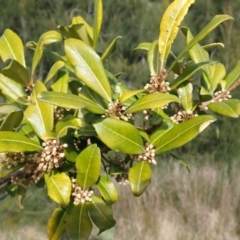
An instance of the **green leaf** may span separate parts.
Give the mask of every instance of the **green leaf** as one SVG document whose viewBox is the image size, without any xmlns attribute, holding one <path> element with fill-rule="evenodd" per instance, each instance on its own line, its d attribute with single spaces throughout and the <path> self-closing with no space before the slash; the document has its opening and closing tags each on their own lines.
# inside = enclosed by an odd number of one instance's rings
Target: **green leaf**
<svg viewBox="0 0 240 240">
<path fill-rule="evenodd" d="M 111 100 L 111 89 L 102 63 L 100 58 L 96 52 L 92 48 L 82 41 L 74 39 L 69 39 L 65 41 L 65 49 L 66 55 L 70 63 L 74 66 L 76 75 L 79 78 L 89 87 L 105 99 L 110 102 Z"/>
<path fill-rule="evenodd" d="M 27 69 L 18 62 L 16 60 L 12 60 L 10 64 L 10 65 L 3 69 L 2 70 L 2 74 L 7 77 L 11 79 L 24 86 L 27 86 L 29 84 L 30 80 L 29 74 Z"/>
<path fill-rule="evenodd" d="M 124 113 L 129 114 L 127 113 L 132 113 L 141 111 L 147 109 L 152 109 L 161 107 L 171 102 L 180 102 L 179 98 L 174 95 L 162 93 L 151 93 L 153 94 L 149 94 L 142 97 L 133 103 Z"/>
<path fill-rule="evenodd" d="M 224 48 L 224 44 L 219 42 L 215 43 L 211 43 L 203 46 L 202 45 L 203 49 L 206 49 L 204 50 L 215 47 L 220 47 Z"/>
<path fill-rule="evenodd" d="M 131 154 L 138 154 L 143 152 L 144 150 L 143 146 L 143 142 L 140 134 L 136 128 L 131 124 L 117 119 L 111 118 L 106 118 L 106 119 L 94 124 L 93 125 L 99 137 L 103 143 L 107 145 L 110 149 L 121 152 Z"/>
<path fill-rule="evenodd" d="M 230 117 L 234 118 L 238 118 L 240 114 L 240 101 L 237 99 L 231 99 L 229 100 L 228 100 L 220 102 L 215 102 L 208 105 L 209 109 L 216 113 Z"/>
<path fill-rule="evenodd" d="M 97 47 L 98 39 L 102 23 L 103 15 L 103 11 L 102 0 L 95 0 L 94 5 L 94 19 L 93 36 L 93 44 L 95 50 Z"/>
<path fill-rule="evenodd" d="M 186 81 L 178 86 L 177 90 L 179 99 L 180 99 L 182 107 L 186 110 L 192 110 L 193 104 L 192 100 L 193 96 L 193 87 L 192 83 Z"/>
<path fill-rule="evenodd" d="M 201 115 L 203 116 L 198 116 L 191 119 L 185 122 L 178 124 L 177 124 L 168 131 L 165 132 L 158 141 L 154 140 L 156 138 L 151 137 L 149 138 L 153 140 L 149 143 L 151 143 L 156 147 L 155 149 L 155 153 L 157 154 L 168 151 L 181 146 L 190 141 L 205 129 L 208 125 L 216 120 L 213 116 L 207 115 Z"/>
<path fill-rule="evenodd" d="M 148 64 L 150 72 L 151 75 L 156 74 L 158 73 L 159 69 L 159 59 L 158 44 L 158 40 L 155 40 L 151 45 L 148 51 L 147 60 L 148 60 Z"/>
<path fill-rule="evenodd" d="M 32 76 L 36 69 L 36 68 L 39 63 L 41 58 L 42 58 L 44 45 L 47 45 L 52 43 L 57 42 L 62 40 L 62 38 L 61 34 L 56 31 L 48 31 L 41 35 L 41 36 L 37 44 L 33 58 L 32 65 Z"/>
<path fill-rule="evenodd" d="M 92 185 L 96 183 L 99 177 L 100 173 L 101 161 L 101 157 L 100 150 L 97 146 L 96 144 L 92 144 L 83 150 L 78 156 L 76 160 L 77 178 L 77 183 L 84 189 L 91 187 Z"/>
<path fill-rule="evenodd" d="M 47 228 L 47 232 L 49 240 L 58 240 L 62 234 L 65 230 L 65 225 L 66 211 L 61 208 L 56 208 L 52 214 L 48 221 Z"/>
<path fill-rule="evenodd" d="M 18 131 L 30 139 L 34 141 L 39 144 L 40 144 L 39 138 L 37 136 L 34 132 L 32 128 L 29 123 L 24 123 L 21 125 L 21 129 Z"/>
<path fill-rule="evenodd" d="M 145 161 L 139 161 L 141 162 L 137 162 L 134 166 L 130 168 L 128 176 L 129 183 L 132 191 L 133 195 L 138 197 L 138 196 L 142 195 L 151 182 L 151 177 L 152 173 L 151 168 L 149 163 Z"/>
<path fill-rule="evenodd" d="M 74 117 L 71 115 L 67 115 L 67 116 L 57 122 L 56 127 L 57 138 L 60 138 L 66 135 L 69 128 L 76 129 L 80 128 L 82 125 L 82 120 L 79 118 Z"/>
<path fill-rule="evenodd" d="M 224 21 L 229 20 L 233 20 L 233 18 L 231 16 L 227 15 L 216 15 L 201 31 L 197 34 L 181 52 L 171 65 L 168 71 L 170 71 L 178 61 L 179 60 L 183 57 L 186 52 L 188 51 L 195 45 L 200 41 L 206 36 L 215 28 L 221 23 Z"/>
<path fill-rule="evenodd" d="M 201 63 L 192 64 L 188 65 L 181 75 L 170 85 L 171 89 L 173 89 L 177 88 L 177 86 L 185 81 L 190 79 L 191 78 L 193 74 L 202 69 L 206 66 L 215 63 L 213 62 L 199 62 Z"/>
<path fill-rule="evenodd" d="M 41 81 L 36 81 L 32 94 L 31 98 L 31 102 L 32 102 L 25 111 L 24 114 L 34 131 L 41 139 L 43 137 L 45 133 L 50 132 L 53 128 L 53 106 L 49 104 L 39 101 L 37 97 L 40 92 L 46 91 L 46 88 Z"/>
<path fill-rule="evenodd" d="M 60 71 L 57 77 L 57 78 L 56 82 L 51 85 L 51 87 L 54 92 L 58 92 L 67 93 L 68 89 L 68 87 L 69 75 L 67 71 Z"/>
<path fill-rule="evenodd" d="M 84 124 L 84 126 L 78 131 L 81 137 L 82 136 L 96 136 L 97 138 L 97 134 L 95 130 L 95 129 L 92 124 Z"/>
<path fill-rule="evenodd" d="M 70 237 L 70 239 L 75 240 L 88 240 L 92 230 L 92 223 L 88 214 L 87 209 L 87 205 L 89 204 L 83 203 L 85 204 L 80 203 L 80 204 L 76 206 L 72 204 L 69 207 L 67 211 L 66 224 L 66 229 Z"/>
<path fill-rule="evenodd" d="M 67 206 L 70 200 L 71 191 L 72 189 L 72 185 L 71 181 L 69 177 L 66 173 L 56 173 L 52 172 L 49 174 L 45 174 L 44 177 L 48 192 L 48 196 L 54 201 L 63 206 Z"/>
<path fill-rule="evenodd" d="M 18 111 L 22 109 L 18 108 L 20 107 L 13 104 L 7 104 L 3 103 L 2 106 L 0 103 L 0 119 L 2 119 L 6 117 L 6 115 L 10 114 L 12 112 Z"/>
<path fill-rule="evenodd" d="M 148 51 L 150 47 L 152 44 L 153 43 L 147 42 L 142 42 L 144 43 L 140 43 L 136 48 L 133 49 L 136 50 L 144 50 Z"/>
<path fill-rule="evenodd" d="M 97 184 L 98 189 L 104 199 L 105 200 L 107 204 L 111 205 L 117 201 L 118 199 L 118 192 L 113 182 L 110 181 L 104 177 L 101 176 Z"/>
<path fill-rule="evenodd" d="M 122 38 L 123 37 L 119 36 L 115 38 L 109 45 L 105 50 L 102 55 L 101 58 L 102 62 L 104 63 L 113 52 L 115 51 L 117 43 L 117 40 Z"/>
<path fill-rule="evenodd" d="M 29 139 L 29 138 L 20 133 L 16 132 L 6 131 L 0 131 L 0 152 L 29 152 L 38 151 L 42 149 L 42 147 L 34 141 Z"/>
<path fill-rule="evenodd" d="M 161 143 L 161 139 L 164 135 L 168 135 L 168 132 L 176 125 L 172 122 L 163 122 L 160 127 L 155 130 L 157 131 L 153 131 L 155 132 L 150 136 L 150 144 L 154 145 L 155 146 L 159 145 Z"/>
<path fill-rule="evenodd" d="M 122 90 L 120 93 L 119 97 L 119 101 L 122 103 L 129 99 L 130 98 L 136 95 L 145 91 L 144 89 L 139 89 L 141 90 Z"/>
<path fill-rule="evenodd" d="M 65 66 L 65 63 L 62 61 L 60 60 L 54 63 L 49 71 L 44 83 L 46 84 L 47 83 L 56 75 L 59 70 Z"/>
<path fill-rule="evenodd" d="M 3 61 L 4 62 L 9 59 L 15 60 L 19 62 L 21 65 L 25 67 L 26 66 L 25 61 L 24 54 L 24 50 L 22 41 L 16 33 L 9 29 L 6 29 L 0 39 L 0 55 Z"/>
<path fill-rule="evenodd" d="M 161 64 L 161 69 L 163 69 L 169 53 L 171 49 L 171 46 L 175 39 L 179 29 L 179 25 L 180 25 L 185 15 L 186 15 L 191 4 L 195 2 L 195 0 L 175 0 L 174 2 L 170 4 L 164 13 L 160 24 L 159 48 Z"/>
<path fill-rule="evenodd" d="M 26 94 L 23 89 L 21 85 L 13 80 L 10 80 L 12 79 L 6 77 L 2 74 L 0 74 L 0 89 L 5 96 L 18 103 L 26 105 L 28 104 L 26 97 L 27 98 Z"/>
<path fill-rule="evenodd" d="M 23 200 L 26 196 L 26 193 L 27 189 L 23 187 L 19 186 L 18 186 L 16 191 L 15 194 L 15 200 L 17 205 L 20 209 L 24 209 L 24 208 L 23 204 L 22 206 Z"/>
<path fill-rule="evenodd" d="M 105 109 L 101 107 L 96 103 L 87 98 L 83 95 L 79 94 L 78 96 L 71 94 L 67 93 L 53 92 L 43 92 L 37 96 L 40 101 L 55 105 L 63 108 L 70 109 L 76 109 L 85 108 L 90 112 L 98 114 L 103 114 L 105 113 Z"/>
<path fill-rule="evenodd" d="M 14 129 L 15 128 L 19 126 L 22 121 L 23 117 L 23 112 L 21 111 L 15 111 L 17 112 L 13 112 L 9 114 L 1 124 L 0 129 L 0 131 L 13 131 Z"/>
<path fill-rule="evenodd" d="M 239 80 L 240 74 L 240 62 L 239 60 L 233 70 L 229 73 L 227 75 L 225 79 L 226 83 L 224 87 L 225 90 L 226 88 L 226 90 L 230 88 L 232 86 Z"/>
<path fill-rule="evenodd" d="M 107 205 L 101 198 L 95 195 L 92 195 L 92 203 L 89 204 L 88 209 L 90 216 L 95 225 L 99 228 L 99 234 L 113 227 L 116 223 L 116 221 L 114 220 L 111 206 Z"/>
</svg>

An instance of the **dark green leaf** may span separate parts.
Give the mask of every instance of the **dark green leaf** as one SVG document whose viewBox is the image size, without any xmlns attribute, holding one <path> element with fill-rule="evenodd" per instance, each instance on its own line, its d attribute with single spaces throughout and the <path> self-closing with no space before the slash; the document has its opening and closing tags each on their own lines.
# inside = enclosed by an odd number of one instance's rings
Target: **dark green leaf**
<svg viewBox="0 0 240 240">
<path fill-rule="evenodd" d="M 92 203 L 89 204 L 88 209 L 90 216 L 95 225 L 99 228 L 99 234 L 103 232 L 108 229 L 112 228 L 115 225 L 116 221 L 114 220 L 111 206 L 107 205 L 100 197 L 93 195 L 92 196 Z"/>
<path fill-rule="evenodd" d="M 49 240 L 58 240 L 62 234 L 65 230 L 66 219 L 66 211 L 60 208 L 56 208 L 51 216 L 48 221 L 47 228 L 47 232 Z"/>
<path fill-rule="evenodd" d="M 76 160 L 77 178 L 77 183 L 84 189 L 91 187 L 92 185 L 96 183 L 99 177 L 100 173 L 101 161 L 101 157 L 100 150 L 97 146 L 96 144 L 92 144 L 83 150 L 78 156 Z"/>
<path fill-rule="evenodd" d="M 0 127 L 0 130 L 3 131 L 13 131 L 14 129 L 15 128 L 19 126 L 22 121 L 23 117 L 23 112 L 21 111 L 15 111 L 17 112 L 13 112 L 8 115 L 2 123 Z"/>
<path fill-rule="evenodd" d="M 59 204 L 63 206 L 67 206 L 70 200 L 71 191 L 72 189 L 72 185 L 71 181 L 69 177 L 66 173 L 55 173 L 53 172 L 49 174 L 45 174 L 44 177 L 48 192 L 48 196 L 53 200 Z"/>
<path fill-rule="evenodd" d="M 113 150 L 118 151 L 125 153 L 134 154 L 142 153 L 144 151 L 143 146 L 143 142 L 140 134 L 136 128 L 131 124 L 117 119 L 111 118 L 107 118 L 95 124 L 93 124 L 93 125 L 98 135 L 102 142 L 106 144 L 109 148 Z"/>
<path fill-rule="evenodd" d="M 66 55 L 70 63 L 74 66 L 76 75 L 89 87 L 105 99 L 110 102 L 111 100 L 111 89 L 101 60 L 97 53 L 88 45 L 82 41 L 75 39 L 69 39 L 65 41 L 65 49 Z"/>
<path fill-rule="evenodd" d="M 128 178 L 133 195 L 138 197 L 139 196 L 144 192 L 151 182 L 151 178 L 152 172 L 149 163 L 145 161 L 139 161 L 141 162 L 137 162 L 134 166 L 130 168 L 128 176 Z"/>
</svg>

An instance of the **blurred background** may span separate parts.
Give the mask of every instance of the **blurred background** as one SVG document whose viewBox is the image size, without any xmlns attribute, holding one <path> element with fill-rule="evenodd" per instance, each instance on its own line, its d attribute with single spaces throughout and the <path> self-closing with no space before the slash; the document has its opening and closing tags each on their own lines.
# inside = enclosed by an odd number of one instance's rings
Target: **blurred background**
<svg viewBox="0 0 240 240">
<path fill-rule="evenodd" d="M 117 223 L 115 227 L 97 237 L 93 236 L 89 239 L 110 240 L 154 239 L 167 240 L 240 240 L 240 162 L 239 158 L 240 148 L 240 120 L 220 117 L 217 124 L 220 129 L 220 135 L 218 139 L 214 130 L 209 128 L 192 142 L 174 152 L 189 165 L 190 172 L 176 160 L 166 155 L 161 155 L 155 168 L 151 185 L 143 196 L 137 198 L 131 197 L 128 186 L 119 186 L 120 201 L 114 205 L 115 216 Z M 117 49 L 106 64 L 107 69 L 115 73 L 124 73 L 120 78 L 123 83 L 134 89 L 143 87 L 149 78 L 146 56 L 144 51 L 133 51 L 140 42 L 149 42 L 158 38 L 159 32 L 159 23 L 163 12 L 172 1 L 168 0 L 103 0 L 104 8 L 104 18 L 98 49 L 100 53 L 117 36 L 122 36 L 118 43 Z M 25 44 L 29 41 L 38 41 L 41 34 L 49 30 L 56 29 L 58 25 L 70 26 L 72 17 L 82 15 L 91 25 L 93 21 L 93 0 L 10 0 L 6 1 L 0 0 L 0 36 L 7 27 L 19 34 Z M 236 21 L 227 21 L 211 33 L 202 43 L 223 42 L 226 48 L 216 48 L 211 50 L 211 57 L 225 64 L 229 72 L 240 58 L 240 0 L 197 0 L 191 8 L 182 25 L 190 28 L 193 34 L 197 34 L 211 19 L 215 14 L 228 14 L 234 17 Z M 13 198 L 7 198 L 0 202 L 0 223 L 1 239 L 27 240 L 46 239 L 46 224 L 55 205 L 47 198 L 46 189 L 31 188 L 24 201 L 25 210 L 19 210 Z M 38 78 L 43 79 L 53 63 L 52 59 L 44 57 L 38 70 Z M 176 55 L 184 44 L 184 36 L 179 32 L 173 48 Z M 30 67 L 33 51 L 26 49 L 26 60 Z M 61 50 L 61 45 L 50 46 L 55 50 Z M 232 94 L 238 98 L 240 91 L 236 89 Z"/>
</svg>

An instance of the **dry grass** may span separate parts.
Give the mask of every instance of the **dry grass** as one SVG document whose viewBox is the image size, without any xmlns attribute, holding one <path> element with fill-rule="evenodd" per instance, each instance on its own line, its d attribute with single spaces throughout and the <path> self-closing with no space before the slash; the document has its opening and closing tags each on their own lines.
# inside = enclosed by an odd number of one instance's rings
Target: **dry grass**
<svg viewBox="0 0 240 240">
<path fill-rule="evenodd" d="M 113 229 L 101 234 L 98 238 L 92 237 L 89 239 L 114 240 L 201 240 L 236 240 L 240 239 L 240 175 L 239 173 L 240 165 L 237 160 L 230 164 L 217 162 L 213 162 L 208 155 L 208 161 L 203 158 L 198 157 L 196 161 L 192 160 L 190 166 L 191 174 L 182 166 L 178 162 L 162 160 L 154 171 L 152 182 L 147 191 L 143 196 L 136 198 L 131 195 L 128 187 L 119 186 L 120 196 L 119 202 L 114 205 L 115 218 L 117 219 L 117 224 Z M 27 240 L 42 239 L 46 239 L 46 234 L 43 233 L 44 228 L 38 228 L 37 221 L 33 225 L 23 229 L 19 228 L 12 230 L 13 238 L 9 235 L 11 227 L 1 229 L 1 239 L 22 239 Z M 43 213 L 46 219 L 50 214 L 47 209 L 53 208 L 48 204 Z M 35 220 L 39 220 L 39 213 L 36 213 Z M 26 212 L 25 223 L 27 223 L 27 217 L 31 217 Z"/>
</svg>

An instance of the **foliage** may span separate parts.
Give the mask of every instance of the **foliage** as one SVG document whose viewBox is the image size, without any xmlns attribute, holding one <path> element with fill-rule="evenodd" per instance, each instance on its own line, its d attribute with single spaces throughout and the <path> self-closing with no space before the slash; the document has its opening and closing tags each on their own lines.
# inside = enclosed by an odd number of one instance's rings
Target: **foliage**
<svg viewBox="0 0 240 240">
<path fill-rule="evenodd" d="M 150 184 L 152 175 L 151 166 L 157 163 L 155 155 L 171 151 L 189 142 L 217 119 L 217 114 L 235 118 L 240 116 L 240 101 L 231 97 L 231 91 L 239 85 L 239 63 L 227 75 L 224 64 L 211 60 L 205 46 L 201 46 L 199 42 L 221 23 L 233 18 L 227 15 L 216 15 L 195 37 L 187 27 L 181 28 L 185 38 L 186 44 L 177 56 L 171 51 L 180 25 L 194 0 L 175 0 L 165 11 L 160 24 L 160 34 L 157 40 L 140 44 L 137 49 L 146 50 L 150 76 L 149 82 L 143 89 L 131 90 L 118 81 L 118 75 L 109 71 L 106 67 L 105 63 L 116 48 L 118 37 L 113 39 L 107 48 L 100 51 L 98 42 L 103 16 L 101 0 L 95 0 L 93 27 L 81 16 L 74 17 L 70 26 L 59 26 L 59 31 L 48 31 L 41 35 L 38 42 L 31 41 L 25 45 L 34 51 L 30 72 L 26 67 L 23 43 L 17 34 L 7 28 L 0 39 L 0 56 L 7 66 L 1 70 L 0 79 L 1 97 L 5 100 L 1 105 L 0 145 L 1 175 L 2 186 L 12 196 L 17 196 L 19 206 L 29 186 L 36 184 L 39 188 L 46 185 L 49 198 L 59 204 L 48 221 L 48 239 L 57 239 L 66 231 L 72 239 L 88 239 L 92 231 L 93 223 L 99 228 L 99 234 L 115 225 L 111 206 L 118 200 L 118 193 L 114 182 L 129 184 L 134 196 L 140 196 Z M 36 80 L 35 75 L 44 54 L 57 58 L 44 81 Z M 51 51 L 48 45 L 58 43 L 63 45 L 64 53 Z M 212 43 L 211 48 L 219 44 Z"/>
</svg>

